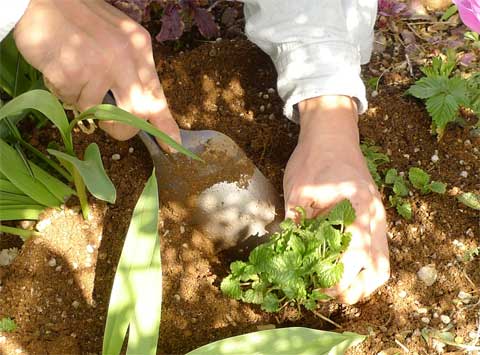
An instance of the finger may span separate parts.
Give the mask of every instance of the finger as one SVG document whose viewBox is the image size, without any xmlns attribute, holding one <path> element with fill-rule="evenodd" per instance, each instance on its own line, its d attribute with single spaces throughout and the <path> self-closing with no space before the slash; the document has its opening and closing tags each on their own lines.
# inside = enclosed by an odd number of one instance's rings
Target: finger
<svg viewBox="0 0 480 355">
<path fill-rule="evenodd" d="M 63 75 L 61 70 L 56 70 L 55 72 L 45 71 L 43 78 L 44 83 L 48 90 L 62 102 L 68 105 L 74 105 L 78 98 L 81 90 L 81 86 L 73 84 L 69 85 L 64 85 L 64 82 L 68 79 Z"/>
<path fill-rule="evenodd" d="M 181 144 L 180 130 L 168 107 L 167 101 L 156 70 L 152 52 L 151 43 L 149 35 L 145 35 L 140 32 L 135 35 L 132 39 L 132 45 L 137 49 L 135 59 L 137 67 L 138 75 L 143 86 L 143 91 L 149 102 L 147 118 L 154 126 L 165 133 L 178 143 Z M 172 152 L 172 148 L 157 137 L 157 141 L 164 150 Z"/>
<path fill-rule="evenodd" d="M 106 82 L 95 81 L 91 80 L 82 89 L 78 98 L 77 102 L 74 104 L 78 107 L 80 111 L 84 111 L 94 106 L 102 103 L 103 99 L 108 91 L 110 85 Z"/>
<path fill-rule="evenodd" d="M 360 272 L 355 280 L 348 289 L 343 292 L 338 298 L 340 302 L 348 304 L 354 304 L 366 297 L 372 294 L 376 289 L 382 285 L 388 280 L 389 274 L 378 270 L 370 269 L 365 269 Z"/>
</svg>

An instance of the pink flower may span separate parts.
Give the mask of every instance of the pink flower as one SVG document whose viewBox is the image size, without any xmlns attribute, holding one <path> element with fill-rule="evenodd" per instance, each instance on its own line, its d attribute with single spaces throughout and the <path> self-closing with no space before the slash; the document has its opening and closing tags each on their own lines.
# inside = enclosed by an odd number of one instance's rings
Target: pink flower
<svg viewBox="0 0 480 355">
<path fill-rule="evenodd" d="M 465 25 L 474 31 L 480 33 L 480 0 L 452 0 L 457 5 L 459 12 L 461 18 Z"/>
</svg>

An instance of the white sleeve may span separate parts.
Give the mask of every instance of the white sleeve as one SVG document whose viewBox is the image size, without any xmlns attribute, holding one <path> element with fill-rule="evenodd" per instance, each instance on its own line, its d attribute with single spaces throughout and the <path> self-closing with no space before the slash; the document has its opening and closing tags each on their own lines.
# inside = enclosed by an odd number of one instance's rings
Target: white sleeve
<svg viewBox="0 0 480 355">
<path fill-rule="evenodd" d="M 287 117 L 296 120 L 293 116 L 293 106 L 304 99 L 325 95 L 345 95 L 355 98 L 359 106 L 359 112 L 363 113 L 367 107 L 365 87 L 360 77 L 360 65 L 369 62 L 373 41 L 373 27 L 375 22 L 378 0 L 244 0 L 244 9 L 246 21 L 246 33 L 250 40 L 256 44 L 270 56 L 277 70 L 278 76 L 277 88 L 279 94 L 285 102 L 285 113 Z"/>
<path fill-rule="evenodd" d="M 7 36 L 10 31 L 12 30 L 23 15 L 28 5 L 30 0 L 14 0 L 10 1 L 3 1 L 0 5 L 0 41 Z"/>
</svg>

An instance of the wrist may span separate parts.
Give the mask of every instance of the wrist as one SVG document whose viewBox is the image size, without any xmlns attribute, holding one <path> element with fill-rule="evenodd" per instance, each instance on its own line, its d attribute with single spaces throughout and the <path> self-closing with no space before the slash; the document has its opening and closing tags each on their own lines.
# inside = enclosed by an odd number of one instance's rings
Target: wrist
<svg viewBox="0 0 480 355">
<path fill-rule="evenodd" d="M 347 96 L 321 96 L 302 101 L 298 104 L 300 115 L 300 135 L 299 140 L 322 141 L 326 140 L 344 144 L 353 144 L 358 145 L 359 141 L 357 106 L 355 100 Z"/>
</svg>

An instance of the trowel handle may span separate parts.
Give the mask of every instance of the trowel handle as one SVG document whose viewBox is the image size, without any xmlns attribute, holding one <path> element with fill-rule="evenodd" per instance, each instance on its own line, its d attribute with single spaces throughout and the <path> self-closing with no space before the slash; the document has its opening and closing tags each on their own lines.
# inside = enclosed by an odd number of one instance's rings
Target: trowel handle
<svg viewBox="0 0 480 355">
<path fill-rule="evenodd" d="M 142 141 L 145 146 L 150 154 L 155 164 L 155 166 L 158 161 L 165 165 L 169 165 L 171 164 L 162 150 L 156 141 L 155 138 L 146 132 L 140 130 L 138 134 L 137 134 Z M 111 92 L 109 90 L 103 99 L 103 103 L 117 106 L 116 105 L 116 101 Z M 156 166 L 156 167 L 157 169 L 160 167 Z"/>
</svg>

